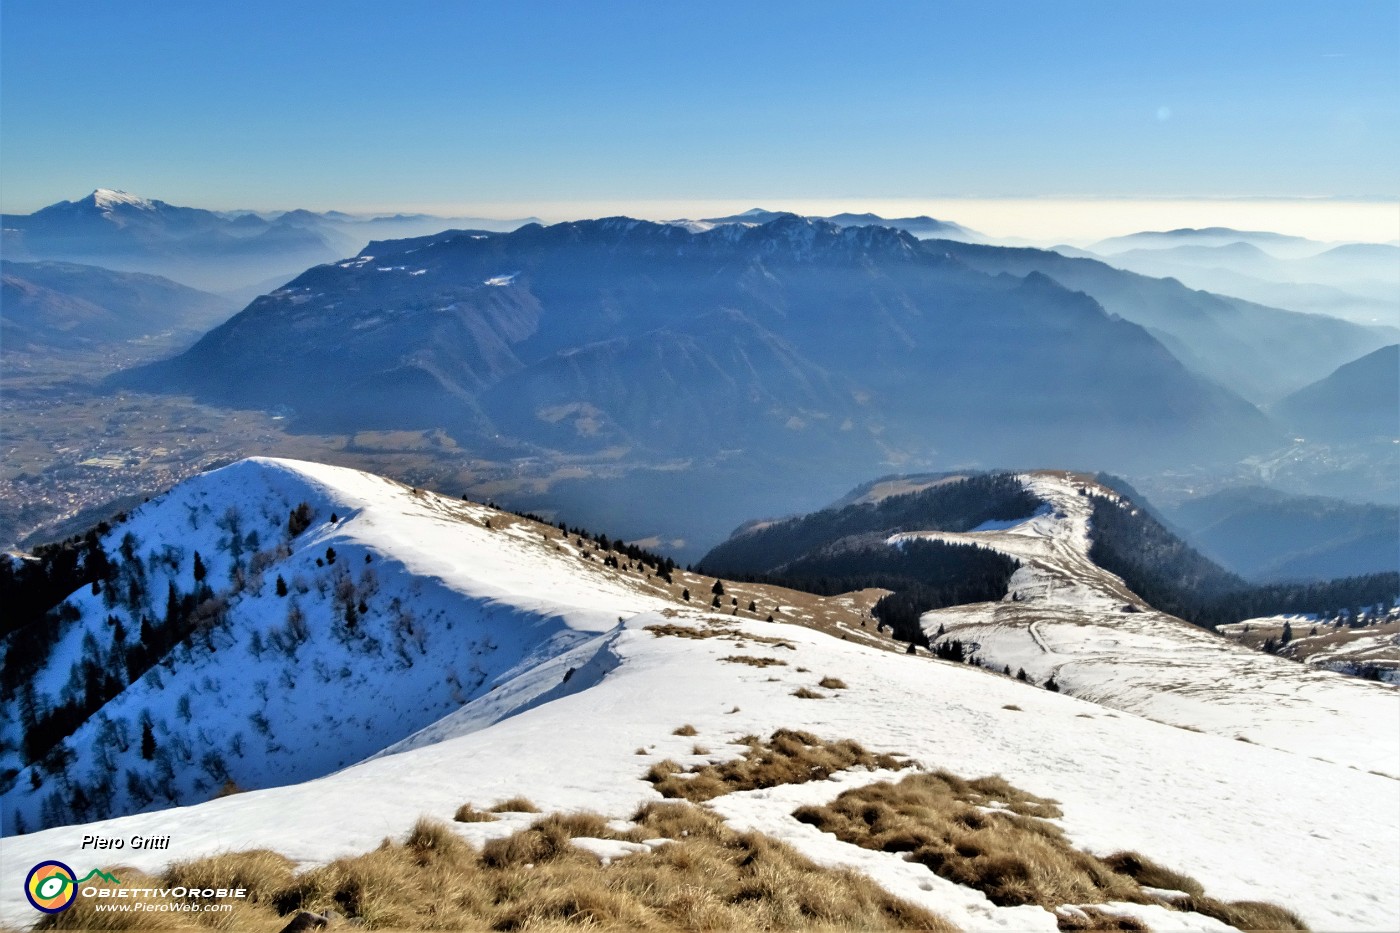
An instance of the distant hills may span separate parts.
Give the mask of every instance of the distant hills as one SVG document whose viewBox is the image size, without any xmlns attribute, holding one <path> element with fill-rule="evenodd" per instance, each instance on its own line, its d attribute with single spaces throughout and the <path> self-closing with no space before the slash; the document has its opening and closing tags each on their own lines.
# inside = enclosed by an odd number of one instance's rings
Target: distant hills
<svg viewBox="0 0 1400 933">
<path fill-rule="evenodd" d="M 3 214 L 3 254 L 9 260 L 58 260 L 161 275 L 205 290 L 235 292 L 276 278 L 283 282 L 310 266 L 352 254 L 374 237 L 419 235 L 452 226 L 453 219 L 416 214 L 365 218 L 336 212 L 318 213 L 302 210 L 269 213 L 212 211 L 175 205 L 101 187 L 82 199 L 58 202 L 27 215 Z M 457 225 L 511 229 L 526 221 L 475 221 Z"/>
<path fill-rule="evenodd" d="M 1291 394 L 1270 409 L 1278 419 L 1300 433 L 1319 439 L 1335 441 L 1361 441 L 1400 437 L 1400 345 L 1392 344 L 1342 366 L 1327 376 Z"/>
<path fill-rule="evenodd" d="M 1231 488 L 1189 499 L 1166 511 L 1167 517 L 1200 551 L 1239 575 L 1256 580 L 1314 580 L 1400 570 L 1400 510 L 1393 506 L 1359 504 L 1323 497 L 1291 495 L 1261 486 Z"/>
<path fill-rule="evenodd" d="M 1339 365 L 1396 340 L 1400 333 L 1395 327 L 1367 327 L 1326 315 L 1291 312 L 1189 288 L 1176 281 L 1127 272 L 1095 259 L 1066 256 L 1051 250 L 999 247 L 932 240 L 927 245 L 984 272 L 1023 276 L 1037 271 L 1070 288 L 1092 295 L 1106 310 L 1145 327 L 1158 338 L 1186 365 L 1256 403 L 1266 404 L 1321 377 Z"/>
<path fill-rule="evenodd" d="M 1400 248 L 1393 244 L 1359 243 L 1335 244 L 1270 233 L 1213 228 L 1140 233 L 1102 241 L 1085 250 L 1057 247 L 1065 255 L 1100 259 L 1116 267 L 1156 277 L 1173 277 L 1190 286 L 1290 310 L 1327 314 L 1362 323 L 1400 326 Z"/>
<path fill-rule="evenodd" d="M 0 272 L 3 276 L 3 298 L 0 302 L 0 342 L 7 351 L 41 351 L 91 349 L 159 334 L 187 337 L 203 332 L 237 310 L 231 301 L 154 275 L 117 272 L 97 267 L 63 262 L 13 262 L 0 259 Z"/>
</svg>

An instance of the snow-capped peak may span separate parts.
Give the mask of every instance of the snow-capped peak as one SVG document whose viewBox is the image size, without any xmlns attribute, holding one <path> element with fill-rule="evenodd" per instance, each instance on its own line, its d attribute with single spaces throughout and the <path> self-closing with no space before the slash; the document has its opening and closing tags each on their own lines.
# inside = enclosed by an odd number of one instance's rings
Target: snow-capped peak
<svg viewBox="0 0 1400 933">
<path fill-rule="evenodd" d="M 154 202 L 116 189 L 96 188 L 90 196 L 95 206 L 105 211 L 109 211 L 122 206 L 135 208 L 143 210 L 154 210 L 156 206 Z"/>
</svg>

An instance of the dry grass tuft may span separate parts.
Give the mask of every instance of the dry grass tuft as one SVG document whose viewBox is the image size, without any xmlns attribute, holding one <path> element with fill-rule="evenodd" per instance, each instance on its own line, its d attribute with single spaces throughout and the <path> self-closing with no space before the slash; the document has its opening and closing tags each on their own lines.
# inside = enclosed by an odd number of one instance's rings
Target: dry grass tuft
<svg viewBox="0 0 1400 933">
<path fill-rule="evenodd" d="M 1035 905 L 1054 911 L 1062 905 L 1110 902 L 1161 903 L 1142 890 L 1143 885 L 1185 891 L 1189 896 L 1166 906 L 1199 912 L 1244 929 L 1292 930 L 1305 928 L 1294 914 L 1273 905 L 1242 902 L 1229 904 L 1205 897 L 1201 886 L 1191 878 L 1151 862 L 1137 853 L 1121 852 L 1103 860 L 1073 847 L 1052 819 L 1062 814 L 1054 801 L 1023 792 L 997 776 L 968 781 L 943 771 L 912 775 L 897 783 L 883 782 L 841 793 L 830 805 L 801 807 L 793 816 L 849 843 L 880 851 L 907 853 L 905 859 L 922 864 L 943 878 L 981 891 L 999 906 Z M 1061 930 L 1140 930 L 1142 925 L 1090 908 L 1066 908 L 1059 914 Z"/>
<path fill-rule="evenodd" d="M 732 634 L 732 630 L 718 627 L 699 628 L 668 623 L 644 626 L 645 630 L 651 632 L 657 637 L 668 636 L 695 639 L 703 639 L 721 637 Z"/>
<path fill-rule="evenodd" d="M 1006 710 L 1015 711 L 1022 711 L 1022 708 L 1017 705 L 1013 704 L 1007 704 L 1003 705 L 1002 709 Z"/>
<path fill-rule="evenodd" d="M 838 690 L 847 689 L 847 684 L 842 680 L 838 678 L 830 676 L 826 676 L 819 681 L 818 686 L 825 689 L 834 690 Z"/>
<path fill-rule="evenodd" d="M 1106 857 L 1103 861 L 1116 873 L 1128 876 L 1143 886 L 1183 892 L 1195 896 L 1204 896 L 1204 890 L 1200 883 L 1186 875 L 1168 869 L 1135 852 L 1121 851 Z"/>
<path fill-rule="evenodd" d="M 772 666 L 786 666 L 787 662 L 779 659 L 769 657 L 759 656 L 732 655 L 719 659 L 724 662 L 744 664 L 760 668 Z"/>
<path fill-rule="evenodd" d="M 689 737 L 697 735 L 699 731 L 692 725 L 686 724 L 674 730 L 672 734 L 678 736 Z"/>
<path fill-rule="evenodd" d="M 499 820 L 496 816 L 489 812 L 476 810 L 471 803 L 464 803 L 459 807 L 454 816 L 454 821 L 467 823 L 482 822 L 491 822 Z"/>
<path fill-rule="evenodd" d="M 805 699 L 825 699 L 826 695 L 812 690 L 806 687 L 801 687 L 791 693 L 793 696 Z"/>
<path fill-rule="evenodd" d="M 576 929 L 671 931 L 689 930 L 922 930 L 951 933 L 955 929 L 934 914 L 895 898 L 861 874 L 818 867 L 787 846 L 759 834 L 734 832 L 714 815 L 685 803 L 656 803 L 638 810 L 633 837 L 672 841 L 606 864 L 571 842 L 581 836 L 616 838 L 601 815 L 589 813 L 553 814 L 508 837 L 492 841 L 479 852 L 458 838 L 448 825 L 421 819 L 401 844 L 388 840 L 375 850 L 294 876 L 287 860 L 268 852 L 237 853 L 182 864 L 180 878 L 201 883 L 246 883 L 260 900 L 239 905 L 237 914 L 97 913 L 95 899 L 80 899 L 73 909 L 40 922 L 45 929 L 168 930 L 237 929 L 275 933 L 296 910 L 335 911 L 346 918 L 337 924 L 371 930 L 553 930 Z M 156 887 L 169 881 L 118 868 L 126 884 Z"/>
<path fill-rule="evenodd" d="M 736 791 L 823 780 L 835 772 L 858 767 L 900 769 L 911 764 L 888 755 L 871 753 L 853 741 L 826 742 L 809 733 L 784 729 L 776 731 L 766 744 L 754 736 L 746 736 L 738 742 L 750 746 L 742 757 L 717 764 L 698 766 L 686 771 L 674 761 L 666 760 L 653 765 L 645 776 L 663 796 L 699 802 Z"/>
<path fill-rule="evenodd" d="M 702 756 L 711 754 L 710 749 L 698 744 L 692 746 L 691 754 L 693 755 Z"/>
<path fill-rule="evenodd" d="M 534 813 L 540 812 L 537 806 L 527 798 L 520 796 L 514 796 L 491 806 L 490 811 L 494 813 L 513 812 Z"/>
</svg>

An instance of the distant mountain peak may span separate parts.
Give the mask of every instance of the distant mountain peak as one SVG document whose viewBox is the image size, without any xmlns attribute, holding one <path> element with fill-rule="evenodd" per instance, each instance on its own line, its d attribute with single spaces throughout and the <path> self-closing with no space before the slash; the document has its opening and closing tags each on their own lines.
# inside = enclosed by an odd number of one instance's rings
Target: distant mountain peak
<svg viewBox="0 0 1400 933">
<path fill-rule="evenodd" d="M 155 210 L 158 203 L 121 190 L 98 187 L 85 200 L 90 200 L 94 206 L 101 210 L 108 211 L 121 207 L 130 207 L 143 210 Z"/>
</svg>

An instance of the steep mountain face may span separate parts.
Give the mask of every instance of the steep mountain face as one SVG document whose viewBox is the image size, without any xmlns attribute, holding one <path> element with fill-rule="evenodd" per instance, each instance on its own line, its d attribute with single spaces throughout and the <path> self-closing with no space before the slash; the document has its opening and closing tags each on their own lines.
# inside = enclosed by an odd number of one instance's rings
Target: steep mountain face
<svg viewBox="0 0 1400 933">
<path fill-rule="evenodd" d="M 1392 344 L 1339 367 L 1329 375 L 1279 401 L 1271 410 L 1278 419 L 1299 433 L 1327 441 L 1357 442 L 1396 437 L 1400 432 L 1400 344 Z"/>
<path fill-rule="evenodd" d="M 1240 575 L 1259 580 L 1317 580 L 1400 570 L 1400 511 L 1392 506 L 1358 504 L 1324 497 L 1296 496 L 1263 487 L 1240 487 L 1186 500 L 1170 510 L 1169 519 L 1199 550 Z"/>
<path fill-rule="evenodd" d="M 204 331 L 236 310 L 231 304 L 220 297 L 192 289 L 158 276 L 116 272 L 98 267 L 59 262 L 21 263 L 0 260 L 4 291 L 0 306 L 0 341 L 7 350 L 73 349 L 90 348 L 166 333 L 182 337 Z"/>
<path fill-rule="evenodd" d="M 1291 312 L 1191 289 L 1172 279 L 1156 279 L 1114 268 L 1106 263 L 1045 250 L 998 248 L 946 241 L 929 241 L 926 246 L 988 273 L 1006 272 L 1020 277 L 1039 271 L 1067 288 L 1087 292 L 1107 310 L 1147 329 L 1193 370 L 1255 402 L 1268 403 L 1324 375 L 1342 363 L 1396 340 L 1394 327 L 1367 327 L 1324 315 Z"/>
<path fill-rule="evenodd" d="M 381 424 L 396 411 L 401 426 L 472 426 L 487 417 L 491 435 L 544 442 L 573 455 L 627 442 L 664 456 L 763 445 L 832 450 L 858 457 L 928 457 L 1018 461 L 1034 458 L 1120 464 L 1227 458 L 1272 442 L 1276 434 L 1260 413 L 1237 397 L 1191 374 L 1145 331 L 1043 277 L 992 278 L 924 248 L 909 234 L 880 227 L 846 227 L 787 216 L 761 226 L 728 225 L 701 232 L 622 218 L 527 228 L 505 235 L 467 233 L 372 244 L 359 258 L 314 269 L 256 303 L 170 364 L 130 373 L 125 384 L 182 389 L 230 403 L 290 406 L 304 426 L 341 425 L 366 416 Z"/>
</svg>

